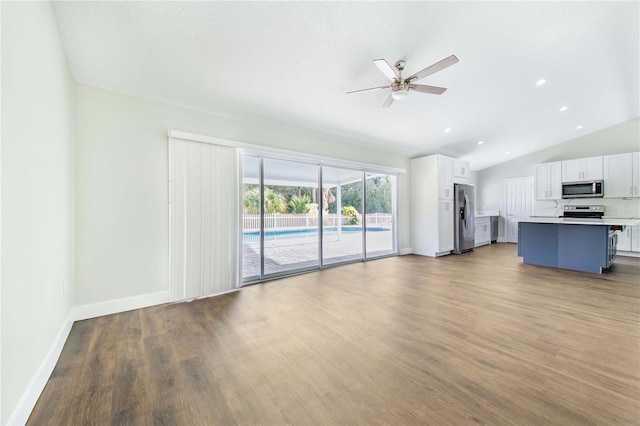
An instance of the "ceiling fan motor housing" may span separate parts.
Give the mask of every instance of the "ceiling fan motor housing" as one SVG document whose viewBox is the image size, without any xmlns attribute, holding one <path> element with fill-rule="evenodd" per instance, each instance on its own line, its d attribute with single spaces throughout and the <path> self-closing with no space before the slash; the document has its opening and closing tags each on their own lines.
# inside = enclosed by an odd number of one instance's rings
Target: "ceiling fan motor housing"
<svg viewBox="0 0 640 426">
<path fill-rule="evenodd" d="M 404 99 L 408 94 L 409 88 L 409 87 L 408 83 L 402 82 L 396 82 L 393 84 L 392 93 L 392 97 L 396 100 Z"/>
</svg>

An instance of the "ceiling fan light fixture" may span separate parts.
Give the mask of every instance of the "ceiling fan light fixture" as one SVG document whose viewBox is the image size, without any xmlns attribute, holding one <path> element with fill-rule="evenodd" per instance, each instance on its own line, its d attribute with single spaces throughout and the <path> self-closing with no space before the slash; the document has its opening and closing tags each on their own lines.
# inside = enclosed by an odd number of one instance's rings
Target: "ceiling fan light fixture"
<svg viewBox="0 0 640 426">
<path fill-rule="evenodd" d="M 407 84 L 400 83 L 396 83 L 393 88 L 393 90 L 391 93 L 391 97 L 397 101 L 406 98 L 409 93 L 409 85 Z"/>
<path fill-rule="evenodd" d="M 408 94 L 408 90 L 407 86 L 402 88 L 397 89 L 399 90 L 395 90 L 392 92 L 392 96 L 394 100 L 400 100 L 406 98 Z"/>
</svg>

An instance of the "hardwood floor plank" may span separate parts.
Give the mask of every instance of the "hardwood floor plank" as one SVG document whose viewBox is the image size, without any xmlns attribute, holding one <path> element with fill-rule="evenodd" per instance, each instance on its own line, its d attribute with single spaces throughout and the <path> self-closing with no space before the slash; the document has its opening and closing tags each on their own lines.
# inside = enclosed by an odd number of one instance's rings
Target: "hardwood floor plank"
<svg viewBox="0 0 640 426">
<path fill-rule="evenodd" d="M 515 245 L 493 244 L 464 255 L 439 258 L 404 256 L 348 265 L 251 286 L 234 293 L 183 303 L 162 305 L 75 323 L 56 367 L 27 424 L 148 424 L 159 425 L 228 424 L 429 424 L 640 425 L 640 259 L 624 259 L 603 275 L 560 270 L 521 264 Z"/>
</svg>

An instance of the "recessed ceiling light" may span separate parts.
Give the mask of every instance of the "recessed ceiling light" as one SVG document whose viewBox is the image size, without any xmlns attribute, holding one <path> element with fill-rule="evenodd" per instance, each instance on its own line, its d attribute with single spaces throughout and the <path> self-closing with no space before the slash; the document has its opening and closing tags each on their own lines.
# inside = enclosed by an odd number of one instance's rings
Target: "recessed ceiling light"
<svg viewBox="0 0 640 426">
<path fill-rule="evenodd" d="M 563 112 L 568 110 L 568 106 L 562 106 L 560 109 L 561 112 Z"/>
<path fill-rule="evenodd" d="M 575 128 L 578 130 L 582 129 L 583 127 L 583 125 L 579 125 Z"/>
<path fill-rule="evenodd" d="M 537 86 L 540 86 L 545 84 L 546 83 L 546 79 L 542 78 L 544 79 L 539 79 L 536 83 Z"/>
<path fill-rule="evenodd" d="M 506 150 L 505 155 L 509 155 L 510 153 L 511 152 L 507 151 Z"/>
<path fill-rule="evenodd" d="M 483 142 L 482 140 L 478 142 L 478 145 L 480 145 L 484 144 L 484 140 Z"/>
<path fill-rule="evenodd" d="M 447 133 L 448 133 L 452 131 L 452 129 L 451 128 L 447 128 L 444 130 L 446 134 Z"/>
</svg>

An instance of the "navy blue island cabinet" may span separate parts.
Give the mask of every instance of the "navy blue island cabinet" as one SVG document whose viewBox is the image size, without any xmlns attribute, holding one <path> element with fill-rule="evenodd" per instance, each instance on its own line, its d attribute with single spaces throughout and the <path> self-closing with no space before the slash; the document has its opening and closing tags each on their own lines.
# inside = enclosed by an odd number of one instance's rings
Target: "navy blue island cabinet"
<svg viewBox="0 0 640 426">
<path fill-rule="evenodd" d="M 523 257 L 523 263 L 581 271 L 599 273 L 610 267 L 615 255 L 615 238 L 611 225 L 578 224 L 527 222 L 520 222 L 518 232 L 518 256 Z"/>
</svg>

